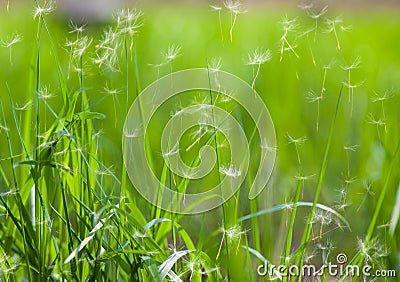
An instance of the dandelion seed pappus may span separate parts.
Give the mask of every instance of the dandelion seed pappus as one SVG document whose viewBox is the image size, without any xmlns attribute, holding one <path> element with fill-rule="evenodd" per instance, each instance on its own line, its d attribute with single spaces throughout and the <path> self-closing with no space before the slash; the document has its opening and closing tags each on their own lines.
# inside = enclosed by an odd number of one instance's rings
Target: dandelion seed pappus
<svg viewBox="0 0 400 282">
<path fill-rule="evenodd" d="M 213 188 L 201 193 L 187 193 L 188 190 L 171 189 L 156 176 L 146 151 L 146 133 L 153 115 L 158 111 L 162 111 L 161 106 L 170 98 L 179 99 L 179 94 L 194 90 L 199 91 L 209 91 L 228 98 L 241 106 L 248 114 L 253 121 L 261 140 L 270 147 L 276 147 L 276 139 L 274 125 L 267 108 L 260 97 L 250 85 L 233 75 L 216 69 L 211 70 L 198 68 L 185 70 L 173 73 L 161 78 L 150 85 L 139 95 L 130 108 L 123 129 L 123 154 L 128 175 L 136 190 L 149 202 L 158 207 L 171 212 L 183 214 L 195 214 L 208 211 L 221 205 L 231 197 L 240 187 L 246 176 L 250 161 L 250 145 L 242 124 L 228 111 L 214 103 L 203 100 L 200 104 L 190 105 L 174 112 L 163 128 L 160 143 L 161 150 L 160 154 L 172 175 L 172 182 L 176 182 L 176 177 L 187 180 L 190 188 L 190 181 L 205 178 L 217 167 L 220 179 Z M 248 198 L 252 199 L 259 195 L 266 185 L 272 173 L 276 155 L 276 150 L 268 150 L 261 146 L 257 173 L 250 188 Z M 212 139 L 218 132 L 225 137 L 224 146 L 214 146 L 212 142 L 202 145 L 198 152 L 198 166 L 185 163 L 181 156 L 182 152 L 193 151 L 200 139 L 207 135 Z M 230 159 L 228 164 L 218 162 L 218 150 L 226 147 L 230 148 Z M 180 143 L 183 135 L 197 126 L 191 137 L 195 140 L 191 145 L 185 146 Z"/>
</svg>

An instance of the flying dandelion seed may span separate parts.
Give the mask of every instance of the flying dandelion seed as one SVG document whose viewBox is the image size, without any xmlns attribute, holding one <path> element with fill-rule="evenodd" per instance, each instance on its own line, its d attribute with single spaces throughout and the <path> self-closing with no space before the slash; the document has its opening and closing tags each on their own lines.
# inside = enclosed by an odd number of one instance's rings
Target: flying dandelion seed
<svg viewBox="0 0 400 282">
<path fill-rule="evenodd" d="M 237 19 L 238 14 L 244 13 L 246 12 L 245 10 L 241 10 L 241 2 L 237 0 L 225 0 L 224 3 L 225 8 L 230 12 L 231 18 L 231 24 L 229 33 L 230 35 L 230 41 L 233 42 L 233 32 Z"/>
<path fill-rule="evenodd" d="M 35 20 L 38 16 L 39 18 L 51 13 L 55 10 L 55 3 L 52 1 L 45 1 L 44 5 L 42 6 L 37 5 L 35 9 L 33 17 L 34 17 Z"/>
<path fill-rule="evenodd" d="M 297 156 L 298 163 L 301 168 L 301 161 L 298 147 L 304 144 L 307 140 L 307 138 L 305 136 L 298 138 L 297 139 L 293 137 L 292 137 L 287 131 L 286 136 L 288 140 L 288 144 L 294 144 Z"/>
<path fill-rule="evenodd" d="M 12 35 L 7 37 L 7 38 L 0 41 L 0 46 L 4 48 L 8 48 L 9 50 L 9 56 L 10 64 L 13 65 L 12 58 L 12 47 L 16 44 L 22 41 L 23 38 L 22 35 L 18 34 L 14 34 Z"/>
<path fill-rule="evenodd" d="M 295 18 L 290 20 L 286 17 L 284 17 L 282 21 L 282 24 L 283 34 L 280 39 L 281 44 L 280 57 L 280 61 L 284 60 L 283 59 L 283 53 L 286 51 L 290 51 L 297 57 L 295 58 L 299 58 L 299 55 L 296 53 L 295 48 L 296 48 L 295 44 L 291 44 L 288 39 L 288 37 L 289 33 L 295 31 L 296 28 L 298 24 L 297 23 L 297 19 Z"/>
<path fill-rule="evenodd" d="M 351 64 L 345 65 L 341 67 L 343 70 L 348 72 L 348 81 L 343 82 L 344 86 L 346 86 L 349 90 L 349 101 L 351 105 L 350 111 L 350 115 L 351 117 L 353 112 L 354 96 L 354 89 L 355 89 L 359 87 L 363 84 L 363 81 L 362 81 L 358 83 L 352 83 L 351 76 L 352 71 L 359 68 L 361 64 L 361 59 L 360 57 L 356 57 L 356 58 Z"/>
<path fill-rule="evenodd" d="M 224 38 L 223 37 L 222 23 L 221 16 L 222 7 L 213 5 L 210 5 L 210 7 L 211 7 L 213 11 L 217 11 L 218 13 L 219 26 L 220 30 L 221 37 L 221 41 L 223 41 Z"/>
<path fill-rule="evenodd" d="M 387 91 L 382 95 L 377 94 L 379 93 L 373 92 L 376 94 L 370 99 L 372 103 L 380 102 L 381 104 L 381 106 L 382 120 L 386 120 L 386 117 L 384 103 L 385 101 L 391 99 L 393 96 L 393 92 L 391 91 Z M 385 130 L 385 133 L 387 133 L 387 127 L 385 122 L 384 126 Z"/>
<path fill-rule="evenodd" d="M 272 56 L 270 50 L 265 50 L 258 48 L 257 49 L 252 52 L 254 53 L 249 53 L 247 63 L 248 65 L 257 66 L 257 69 L 255 73 L 254 68 L 253 69 L 253 81 L 251 86 L 254 90 L 255 83 L 260 71 L 261 65 L 271 60 Z"/>
</svg>

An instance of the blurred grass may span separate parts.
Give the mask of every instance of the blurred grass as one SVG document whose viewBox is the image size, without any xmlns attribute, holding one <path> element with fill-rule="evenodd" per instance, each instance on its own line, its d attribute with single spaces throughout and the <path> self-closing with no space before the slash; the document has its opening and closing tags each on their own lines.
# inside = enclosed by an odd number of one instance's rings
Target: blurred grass
<svg viewBox="0 0 400 282">
<path fill-rule="evenodd" d="M 318 31 L 315 42 L 312 33 L 299 39 L 296 51 L 301 57 L 285 52 L 281 63 L 279 57 L 282 17 L 286 15 L 290 18 L 299 17 L 298 34 L 314 24 L 296 9 L 277 7 L 249 6 L 247 14 L 239 14 L 233 35 L 233 42 L 229 42 L 229 16 L 224 14 L 222 19 L 224 40 L 221 39 L 217 13 L 206 7 L 175 7 L 170 5 L 142 6 L 144 23 L 135 38 L 140 82 L 142 89 L 158 78 L 171 72 L 168 65 L 157 69 L 149 64 L 159 64 L 163 59 L 162 53 L 171 43 L 182 46 L 182 55 L 172 62 L 172 70 L 207 66 L 207 62 L 216 57 L 222 57 L 222 69 L 236 75 L 251 84 L 253 79 L 251 66 L 246 65 L 247 54 L 260 47 L 272 49 L 272 61 L 262 66 L 255 88 L 267 105 L 275 124 L 278 148 L 278 157 L 274 178 L 269 188 L 257 200 L 259 210 L 291 201 L 295 191 L 298 171 L 297 155 L 294 146 L 288 144 L 287 133 L 295 137 L 307 136 L 307 141 L 299 150 L 304 175 L 316 175 L 305 182 L 302 194 L 302 201 L 312 201 L 338 93 L 348 74 L 340 67 L 352 62 L 359 55 L 363 65 L 352 73 L 352 82 L 364 81 L 363 85 L 355 90 L 353 115 L 349 114 L 348 90 L 344 88 L 328 163 L 326 176 L 319 201 L 333 208 L 337 204 L 339 188 L 346 187 L 350 205 L 340 212 L 350 221 L 351 230 L 334 230 L 325 236 L 338 244 L 335 251 L 344 252 L 349 256 L 357 251 L 357 239 L 365 236 L 384 182 L 388 166 L 400 136 L 399 124 L 400 120 L 400 56 L 398 52 L 400 41 L 400 12 L 395 10 L 346 10 L 343 15 L 344 25 L 352 25 L 351 32 L 339 32 L 341 51 L 336 48 L 337 44 L 333 35 Z M 29 88 L 31 64 L 36 38 L 37 27 L 32 18 L 32 7 L 11 7 L 11 12 L 0 11 L 0 39 L 16 32 L 23 36 L 23 41 L 12 47 L 12 64 L 7 48 L 0 49 L 0 92 L 14 147 L 14 154 L 22 154 L 17 131 L 11 126 L 13 118 L 5 83 L 9 86 L 14 104 L 22 105 L 33 98 Z M 101 70 L 89 61 L 96 47 L 95 41 L 84 56 L 86 93 L 93 111 L 104 113 L 107 119 L 93 121 L 94 129 L 103 131 L 99 146 L 98 157 L 108 166 L 112 165 L 117 176 L 123 174 L 121 140 L 126 105 L 124 94 L 125 77 L 123 71 L 115 73 Z M 290 213 L 285 212 L 266 215 L 258 220 L 261 252 L 265 257 L 279 259 L 285 246 L 286 226 Z M 217 210 L 205 215 L 184 217 L 178 221 L 190 235 L 193 241 L 200 241 L 210 257 L 215 257 L 221 237 L 207 237 L 220 227 Z M 47 85 L 56 96 L 46 101 L 57 112 L 62 108 L 62 100 L 55 70 L 55 63 L 47 36 L 43 32 L 41 46 L 40 84 Z M 49 15 L 48 23 L 57 49 L 62 69 L 67 73 L 69 54 L 63 50 L 67 38 L 73 38 L 65 21 L 56 15 Z M 389 181 L 387 195 L 377 225 L 387 224 L 392 213 L 400 175 L 397 164 Z M 323 69 L 332 59 L 337 63 L 327 71 L 325 99 L 321 103 L 318 132 L 316 128 L 316 104 L 307 102 L 305 95 L 309 90 L 320 91 L 323 77 Z M 368 123 L 369 112 L 378 118 L 381 114 L 381 104 L 369 101 L 374 94 L 393 90 L 394 96 L 384 103 L 387 131 Z M 379 230 L 392 253 L 384 263 L 387 268 L 399 268 L 399 231 L 387 239 L 384 227 Z M 229 261 L 232 276 L 241 281 L 247 277 L 243 272 L 244 261 L 239 252 L 231 252 Z M 299 207 L 293 241 L 295 245 L 299 243 L 308 209 Z M 7 175 L 11 175 L 12 169 L 6 161 L 9 156 L 6 140 L 1 132 L 0 147 L 0 159 Z M 151 208 L 130 186 L 130 191 L 148 222 L 151 218 Z M 88 24 L 86 34 L 98 39 L 106 23 Z M 134 68 L 130 68 L 129 103 L 134 100 L 137 86 L 134 81 Z M 246 199 L 246 191 L 239 195 L 241 216 L 251 212 Z M 42 118 L 40 132 L 47 130 L 55 119 L 48 111 Z M 81 87 L 74 73 L 67 81 L 70 94 Z M 177 106 L 170 104 L 160 114 L 159 120 L 165 120 Z M 116 101 L 105 93 L 104 86 L 120 90 Z M 229 217 L 234 217 L 234 199 L 225 204 Z M 26 145 L 30 151 L 34 150 L 34 118 L 31 123 L 32 139 Z M 159 161 L 161 152 L 153 139 L 153 157 Z M 351 176 L 356 178 L 350 183 L 345 183 L 349 163 Z M 371 195 L 366 192 L 364 181 L 373 183 Z M 356 152 L 346 152 L 344 146 L 358 145 Z M 110 185 L 107 192 L 119 195 L 119 191 Z M 1 191 L 7 191 L 4 181 L 0 180 Z M 330 11 L 328 16 L 335 17 L 339 11 Z M 159 122 L 154 130 L 160 130 L 163 124 Z M 244 228 L 250 229 L 255 226 L 253 221 L 253 226 L 244 224 Z M 251 238 L 250 246 L 258 240 Z M 198 233 L 200 224 L 203 232 Z M 21 128 L 24 132 L 30 128 Z"/>
</svg>

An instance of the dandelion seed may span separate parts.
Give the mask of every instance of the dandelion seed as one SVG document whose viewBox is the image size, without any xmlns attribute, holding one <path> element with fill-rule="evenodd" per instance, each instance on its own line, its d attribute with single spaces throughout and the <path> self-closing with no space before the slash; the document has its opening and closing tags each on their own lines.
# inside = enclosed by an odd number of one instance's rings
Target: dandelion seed
<svg viewBox="0 0 400 282">
<path fill-rule="evenodd" d="M 113 47 L 110 47 L 106 45 L 97 45 L 96 57 L 92 61 L 100 67 L 104 66 L 111 71 L 116 72 L 119 70 L 118 63 L 118 58 L 114 48 L 117 49 L 119 48 L 118 44 Z"/>
<path fill-rule="evenodd" d="M 316 40 L 316 36 L 318 28 L 319 23 L 319 19 L 323 16 L 328 12 L 328 6 L 324 6 L 322 9 L 317 12 L 313 11 L 312 8 L 313 5 L 311 5 L 311 7 L 307 9 L 305 9 L 309 17 L 315 21 L 314 30 L 315 30 L 314 35 L 314 41 Z"/>
<path fill-rule="evenodd" d="M 315 94 L 315 92 L 313 90 L 309 90 L 306 94 L 306 100 L 307 98 L 308 102 L 313 103 L 319 101 L 323 99 L 323 95 L 319 95 Z"/>
<path fill-rule="evenodd" d="M 178 170 L 180 176 L 185 179 L 197 179 L 197 176 L 198 172 L 189 167 L 183 168 L 184 167 L 179 167 Z M 173 155 L 176 152 L 172 152 Z"/>
<path fill-rule="evenodd" d="M 257 68 L 256 73 L 253 67 L 253 78 L 252 87 L 254 90 L 255 82 L 259 74 L 261 65 L 271 60 L 272 56 L 271 57 L 271 52 L 269 49 L 265 50 L 261 49 L 262 48 L 257 48 L 257 49 L 252 52 L 254 53 L 249 53 L 247 63 L 248 65 L 257 66 Z"/>
<path fill-rule="evenodd" d="M 354 152 L 358 149 L 359 145 L 355 144 L 356 145 L 352 145 L 344 146 L 344 150 Z"/>
<path fill-rule="evenodd" d="M 287 132 L 286 135 L 288 139 L 288 144 L 294 144 L 297 156 L 298 163 L 301 168 L 301 161 L 298 147 L 302 145 L 306 142 L 307 138 L 305 136 L 296 139 L 294 138 Z"/>
<path fill-rule="evenodd" d="M 304 136 L 296 139 L 293 137 L 288 133 L 286 135 L 288 139 L 288 144 L 302 145 L 307 141 L 307 137 Z"/>
<path fill-rule="evenodd" d="M 316 175 L 314 174 L 310 175 L 307 175 L 309 176 L 303 175 L 296 175 L 295 178 L 300 181 L 305 181 L 310 179 L 314 177 Z"/>
<path fill-rule="evenodd" d="M 143 24 L 141 20 L 143 14 L 141 11 L 134 9 L 123 9 L 116 14 L 117 23 L 116 34 L 123 37 L 127 36 L 130 38 L 131 42 L 129 49 L 132 50 L 133 46 L 133 38 L 137 31 Z M 125 38 L 122 39 L 125 41 Z"/>
<path fill-rule="evenodd" d="M 165 152 L 163 151 L 162 155 L 164 159 L 165 159 L 173 155 L 179 154 L 180 149 L 179 148 L 179 143 L 177 142 L 173 147 L 168 150 L 170 151 Z"/>
<path fill-rule="evenodd" d="M 25 103 L 21 105 L 17 103 L 15 109 L 17 111 L 24 111 L 28 109 L 32 104 L 32 101 L 29 101 L 25 102 Z"/>
<path fill-rule="evenodd" d="M 372 261 L 372 258 L 369 253 L 374 247 L 374 245 L 370 246 L 368 246 L 368 243 L 364 241 L 360 238 L 357 239 L 359 252 L 363 254 L 366 261 Z"/>
<path fill-rule="evenodd" d="M 241 176 L 241 170 L 234 165 L 232 163 L 229 167 L 225 166 L 221 166 L 219 170 L 220 172 L 221 173 L 227 176 L 235 179 Z"/>
<path fill-rule="evenodd" d="M 317 102 L 317 116 L 316 127 L 317 131 L 319 130 L 319 126 L 320 108 L 320 100 L 321 102 L 324 97 L 323 94 L 325 91 L 326 90 L 320 91 L 322 92 L 318 95 L 317 96 L 313 90 L 311 90 L 306 93 L 306 99 L 311 103 Z"/>
<path fill-rule="evenodd" d="M 257 48 L 253 53 L 249 53 L 248 55 L 248 59 L 247 64 L 250 65 L 260 65 L 271 60 L 271 51 L 269 50 L 265 50 L 265 51 L 260 48 Z"/>
<path fill-rule="evenodd" d="M 282 22 L 283 34 L 280 39 L 281 43 L 280 60 L 281 62 L 283 58 L 283 53 L 286 51 L 291 51 L 297 57 L 295 58 L 299 58 L 299 55 L 296 53 L 295 48 L 297 47 L 288 42 L 288 34 L 296 29 L 297 25 L 297 19 L 295 18 L 290 20 L 286 17 L 284 17 Z"/>
<path fill-rule="evenodd" d="M 225 0 L 224 3 L 224 5 L 229 12 L 230 10 L 231 18 L 231 24 L 229 34 L 230 32 L 230 39 L 232 43 L 233 41 L 233 30 L 236 23 L 237 17 L 238 14 L 246 12 L 246 11 L 240 9 L 241 7 L 241 3 L 240 1 L 232 0 Z"/>
<path fill-rule="evenodd" d="M 69 47 L 70 51 L 71 51 L 72 55 L 75 59 L 80 59 L 89 47 L 93 41 L 93 39 L 91 39 L 86 36 L 81 36 L 83 37 L 80 37 L 74 41 L 69 41 L 67 40 L 66 46 Z"/>
<path fill-rule="evenodd" d="M 170 44 L 165 52 L 162 52 L 163 57 L 164 55 L 164 59 L 161 63 L 157 64 L 149 64 L 157 68 L 168 64 L 170 65 L 171 73 L 172 71 L 172 61 L 173 61 L 180 56 L 181 56 L 181 51 L 182 47 L 179 45 Z"/>
<path fill-rule="evenodd" d="M 213 58 L 208 65 L 209 70 L 212 72 L 216 72 L 220 71 L 222 64 L 222 58 L 220 57 L 216 58 Z"/>
<path fill-rule="evenodd" d="M 346 185 L 348 185 L 355 182 L 357 179 L 357 177 L 350 177 L 349 175 L 345 177 L 343 181 L 344 181 Z"/>
<path fill-rule="evenodd" d="M 343 70 L 347 70 L 346 71 L 359 68 L 361 64 L 361 59 L 358 55 L 355 60 L 350 64 L 341 66 Z"/>
<path fill-rule="evenodd" d="M 12 64 L 12 47 L 16 44 L 22 41 L 23 38 L 22 35 L 18 34 L 12 34 L 12 35 L 7 37 L 6 39 L 2 39 L 0 42 L 0 46 L 4 48 L 8 48 L 9 50 L 9 56 L 11 66 Z"/>
<path fill-rule="evenodd" d="M 371 98 L 371 102 L 375 103 L 376 102 L 380 102 L 381 104 L 382 119 L 385 120 L 386 120 L 386 117 L 384 105 L 384 101 L 385 101 L 393 97 L 393 92 L 391 91 L 387 91 L 382 95 L 377 94 L 379 93 L 374 92 L 375 94 L 376 95 Z M 387 134 L 387 129 L 386 122 L 384 126 L 385 127 L 385 131 Z"/>
<path fill-rule="evenodd" d="M 140 124 L 139 126 L 135 128 L 128 132 L 126 131 L 125 130 L 124 134 L 126 138 L 136 138 L 142 136 L 143 136 L 144 132 L 143 131 L 143 126 Z"/>
<path fill-rule="evenodd" d="M 351 64 L 342 66 L 342 69 L 348 72 L 348 81 L 343 83 L 349 90 L 349 101 L 351 104 L 351 110 L 350 115 L 352 116 L 353 109 L 354 95 L 354 89 L 357 88 L 363 84 L 363 81 L 355 84 L 352 84 L 351 79 L 351 74 L 352 70 L 359 68 L 361 64 L 361 59 L 360 57 L 356 57 L 356 58 Z"/>
<path fill-rule="evenodd" d="M 297 6 L 301 9 L 306 11 L 311 10 L 314 6 L 314 4 L 310 2 L 311 3 L 301 3 Z"/>
<path fill-rule="evenodd" d="M 69 24 L 70 32 L 68 33 L 72 33 L 81 34 L 85 31 L 87 24 L 81 25 L 75 24 L 75 23 L 71 21 Z"/>
<path fill-rule="evenodd" d="M 382 102 L 391 99 L 393 96 L 393 91 L 385 91 L 383 95 L 380 95 L 376 92 L 373 93 L 375 94 L 374 96 L 370 98 L 371 102 L 375 103 L 376 102 Z"/>
<path fill-rule="evenodd" d="M 170 62 L 174 60 L 181 55 L 181 49 L 182 47 L 178 45 L 170 44 L 172 45 L 169 45 L 166 53 L 164 53 L 165 59 L 169 62 Z"/>
<path fill-rule="evenodd" d="M 1 46 L 5 48 L 9 48 L 16 44 L 17 43 L 21 42 L 23 38 L 22 35 L 18 34 L 14 34 L 3 40 L 1 40 Z"/>
<path fill-rule="evenodd" d="M 341 25 L 340 28 L 342 31 L 346 32 L 350 32 L 352 30 L 352 26 L 351 25 L 345 26 Z"/>
<path fill-rule="evenodd" d="M 193 148 L 195 144 L 198 144 L 203 137 L 208 133 L 213 132 L 208 127 L 204 125 L 200 125 L 198 130 L 197 130 L 190 134 L 192 138 L 195 139 L 192 144 L 187 147 L 185 151 L 187 152 L 188 151 L 192 148 Z"/>
<path fill-rule="evenodd" d="M 266 138 L 264 138 L 261 145 L 261 149 L 264 150 L 265 150 L 270 153 L 276 153 L 278 149 L 278 146 L 277 145 L 273 146 L 269 145 L 269 143 Z"/>
<path fill-rule="evenodd" d="M 212 11 L 217 11 L 218 13 L 219 27 L 220 29 L 221 39 L 223 42 L 223 37 L 222 24 L 221 15 L 222 7 L 217 6 L 213 5 L 210 5 L 210 7 L 214 10 Z"/>
<path fill-rule="evenodd" d="M 42 17 L 54 11 L 55 9 L 55 5 L 54 1 L 45 1 L 44 5 L 42 6 L 37 5 L 34 12 L 34 19 L 36 19 L 38 17 Z"/>
<path fill-rule="evenodd" d="M 325 22 L 327 27 L 325 32 L 328 33 L 333 33 L 335 37 L 337 44 L 337 49 L 339 50 L 341 49 L 340 42 L 338 36 L 337 29 L 341 27 L 339 26 L 342 26 L 343 20 L 342 18 L 338 16 L 338 17 L 332 19 L 328 18 L 327 17 Z"/>
<path fill-rule="evenodd" d="M 45 100 L 55 97 L 55 95 L 54 94 L 50 92 L 49 88 L 47 86 L 43 86 L 38 90 L 37 94 L 39 98 Z"/>
<path fill-rule="evenodd" d="M 334 246 L 332 240 L 328 239 L 324 245 L 320 244 L 317 245 L 317 246 L 322 252 L 322 259 L 324 263 L 324 264 L 328 264 L 329 257 L 331 252 L 334 248 Z"/>
<path fill-rule="evenodd" d="M 120 93 L 120 91 L 116 89 L 112 89 L 108 87 L 107 82 L 105 88 L 104 86 L 104 91 L 106 95 L 112 96 L 113 104 L 114 108 L 115 124 L 115 128 L 117 125 L 117 114 L 116 103 L 116 99 L 118 99 L 119 98 L 115 96 Z"/>
<path fill-rule="evenodd" d="M 376 125 L 378 129 L 379 126 L 384 126 L 386 124 L 386 120 L 382 119 L 384 118 L 378 119 L 376 119 L 373 115 L 371 112 L 368 117 L 368 123 L 374 125 Z"/>
<path fill-rule="evenodd" d="M 240 225 L 237 224 L 227 229 L 222 229 L 223 234 L 220 245 L 219 250 L 217 254 L 216 259 L 219 257 L 221 249 L 222 249 L 223 241 L 226 239 L 229 245 L 231 246 L 235 244 L 237 245 L 237 249 L 239 248 L 241 237 L 244 234 L 246 234 L 246 231 L 242 229 Z"/>
</svg>

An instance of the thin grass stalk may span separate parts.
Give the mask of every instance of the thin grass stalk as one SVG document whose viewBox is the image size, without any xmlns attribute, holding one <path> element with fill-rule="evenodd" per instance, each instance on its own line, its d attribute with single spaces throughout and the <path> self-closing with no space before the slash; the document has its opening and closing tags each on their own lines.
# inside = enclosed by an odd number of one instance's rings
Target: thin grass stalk
<svg viewBox="0 0 400 282">
<path fill-rule="evenodd" d="M 321 167 L 317 187 L 314 196 L 313 206 L 312 207 L 309 215 L 307 220 L 306 227 L 303 234 L 301 246 L 302 245 L 306 246 L 308 244 L 311 233 L 311 230 L 316 208 L 322 188 L 322 186 L 324 179 L 327 167 L 329 151 L 332 143 L 333 135 L 337 116 L 339 109 L 341 97 L 342 96 L 343 84 L 340 89 L 334 114 L 332 119 L 328 138 Z M 299 269 L 301 269 L 305 252 L 304 248 L 301 258 L 298 262 Z M 301 280 L 301 274 L 299 278 Z"/>
<path fill-rule="evenodd" d="M 17 192 L 16 196 L 17 200 L 17 204 L 19 212 L 21 224 L 20 230 L 22 234 L 23 240 L 24 251 L 26 255 L 24 256 L 27 268 L 27 272 L 28 280 L 31 281 L 31 269 L 29 252 L 27 244 L 27 236 L 25 228 L 26 225 L 22 210 L 22 204 L 23 206 L 21 195 L 20 193 L 14 166 L 13 153 L 10 136 L 6 129 L 6 135 L 7 141 L 10 157 L 10 162 L 12 169 L 12 175 L 13 183 Z M 6 128 L 7 124 L 5 116 L 4 109 L 2 102 L 2 98 L 0 96 L 0 103 L 2 111 L 3 121 Z M 4 206 L 7 207 L 6 203 L 4 203 L 2 197 L 0 197 L 1 201 L 2 201 Z M 11 211 L 8 213 L 12 215 Z"/>
</svg>

